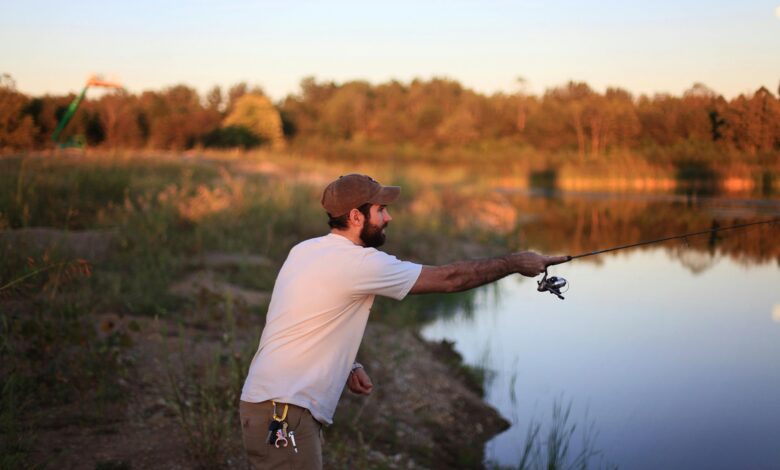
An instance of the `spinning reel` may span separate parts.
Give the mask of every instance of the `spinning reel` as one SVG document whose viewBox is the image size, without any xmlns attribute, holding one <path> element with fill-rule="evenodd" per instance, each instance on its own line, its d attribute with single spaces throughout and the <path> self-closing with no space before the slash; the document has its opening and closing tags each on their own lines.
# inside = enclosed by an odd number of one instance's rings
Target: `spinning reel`
<svg viewBox="0 0 780 470">
<path fill-rule="evenodd" d="M 548 292 L 563 300 L 564 298 L 562 294 L 569 290 L 560 291 L 564 288 L 569 286 L 567 280 L 561 277 L 553 276 L 548 277 L 548 273 L 546 269 L 545 270 L 543 278 L 537 282 L 538 285 L 537 290 L 540 292 Z"/>
</svg>

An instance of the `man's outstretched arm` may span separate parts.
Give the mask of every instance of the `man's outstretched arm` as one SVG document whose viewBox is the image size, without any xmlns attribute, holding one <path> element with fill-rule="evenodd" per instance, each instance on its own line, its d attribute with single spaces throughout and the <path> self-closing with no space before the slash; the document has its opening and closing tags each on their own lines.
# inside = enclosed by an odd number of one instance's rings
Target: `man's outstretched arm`
<svg viewBox="0 0 780 470">
<path fill-rule="evenodd" d="M 461 261 L 441 266 L 423 266 L 420 276 L 409 293 L 414 294 L 458 292 L 481 286 L 495 281 L 514 273 L 518 273 L 528 277 L 534 277 L 544 272 L 547 266 L 563 263 L 571 259 L 567 256 L 546 256 L 531 252 L 521 252 L 490 259 Z"/>
</svg>

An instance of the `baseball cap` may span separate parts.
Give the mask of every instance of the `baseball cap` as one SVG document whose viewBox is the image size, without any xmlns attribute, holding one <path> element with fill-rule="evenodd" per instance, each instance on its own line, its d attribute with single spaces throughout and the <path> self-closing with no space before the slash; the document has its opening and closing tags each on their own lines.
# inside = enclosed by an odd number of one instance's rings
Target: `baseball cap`
<svg viewBox="0 0 780 470">
<path fill-rule="evenodd" d="M 352 209 L 367 203 L 383 205 L 393 202 L 399 197 L 401 188 L 397 186 L 384 186 L 369 176 L 360 174 L 349 174 L 340 177 L 328 185 L 324 190 L 321 201 L 323 207 L 330 216 L 338 217 L 347 213 Z"/>
</svg>

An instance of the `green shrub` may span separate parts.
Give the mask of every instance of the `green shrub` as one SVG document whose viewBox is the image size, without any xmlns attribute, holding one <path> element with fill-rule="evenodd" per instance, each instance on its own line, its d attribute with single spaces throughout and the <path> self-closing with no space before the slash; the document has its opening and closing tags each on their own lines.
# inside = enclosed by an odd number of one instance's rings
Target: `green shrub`
<svg viewBox="0 0 780 470">
<path fill-rule="evenodd" d="M 268 140 L 256 134 L 246 127 L 239 125 L 233 125 L 216 129 L 204 135 L 202 139 L 203 146 L 207 148 L 234 148 L 251 149 L 259 146 L 269 141 Z"/>
</svg>

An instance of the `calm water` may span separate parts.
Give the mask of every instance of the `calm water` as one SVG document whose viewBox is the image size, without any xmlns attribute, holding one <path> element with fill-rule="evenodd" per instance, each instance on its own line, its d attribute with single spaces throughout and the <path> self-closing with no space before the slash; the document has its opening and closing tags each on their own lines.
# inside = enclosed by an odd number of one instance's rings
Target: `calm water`
<svg viewBox="0 0 780 470">
<path fill-rule="evenodd" d="M 693 241 L 690 249 L 679 243 L 630 250 L 568 263 L 551 269 L 551 274 L 567 277 L 571 285 L 564 301 L 535 291 L 535 281 L 513 276 L 479 292 L 474 310 L 439 319 L 421 329 L 426 339 L 453 339 L 466 362 L 487 367 L 494 373 L 487 387 L 487 398 L 514 426 L 487 444 L 487 459 L 506 465 L 517 465 L 530 421 L 540 421 L 545 431 L 551 420 L 553 403 L 571 404 L 571 422 L 580 430 L 591 425 L 593 447 L 603 452 L 603 460 L 625 469 L 780 469 L 780 264 L 774 243 L 780 243 L 780 228 L 766 229 L 760 237 L 755 234 L 729 235 L 707 247 L 707 240 Z M 780 213 L 777 201 L 722 201 L 688 204 L 683 215 L 705 218 L 717 213 L 743 217 L 746 210 L 759 220 Z M 620 213 L 626 203 L 621 197 L 598 200 L 606 213 Z M 554 246 L 561 254 L 588 244 L 588 228 L 577 247 Z M 678 203 L 673 200 L 645 202 L 653 210 Z M 575 453 L 581 445 L 579 431 L 572 443 Z M 587 202 L 571 197 L 572 204 L 587 207 Z M 596 241 L 595 249 L 611 245 Z M 654 220 L 652 230 L 664 230 Z M 647 230 L 638 229 L 639 240 Z M 743 237 L 740 245 L 733 237 Z"/>
</svg>

